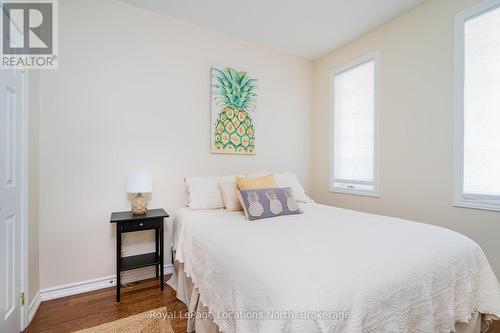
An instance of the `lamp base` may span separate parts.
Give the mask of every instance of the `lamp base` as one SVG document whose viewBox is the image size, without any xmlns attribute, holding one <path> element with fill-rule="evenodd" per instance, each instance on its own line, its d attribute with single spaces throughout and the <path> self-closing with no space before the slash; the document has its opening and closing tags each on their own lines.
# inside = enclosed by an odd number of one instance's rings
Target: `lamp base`
<svg viewBox="0 0 500 333">
<path fill-rule="evenodd" d="M 132 202 L 131 210 L 134 215 L 142 215 L 146 213 L 147 209 L 147 202 L 143 195 L 139 192 Z"/>
</svg>

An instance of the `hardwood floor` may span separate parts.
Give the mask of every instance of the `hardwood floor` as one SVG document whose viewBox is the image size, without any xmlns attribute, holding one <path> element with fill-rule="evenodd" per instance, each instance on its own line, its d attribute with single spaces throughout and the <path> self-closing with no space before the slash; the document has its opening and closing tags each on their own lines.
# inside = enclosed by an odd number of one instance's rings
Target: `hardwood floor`
<svg viewBox="0 0 500 333">
<path fill-rule="evenodd" d="M 185 333 L 187 321 L 178 313 L 185 314 L 187 310 L 186 306 L 176 298 L 174 290 L 166 284 L 163 294 L 159 289 L 159 281 L 155 278 L 134 283 L 131 288 L 122 288 L 122 298 L 120 303 L 115 303 L 115 288 L 109 288 L 44 302 L 40 306 L 32 322 L 24 332 L 29 333 L 40 332 L 49 333 L 65 333 L 91 327 L 150 310 L 166 306 L 169 314 L 176 316 L 170 320 L 175 333 Z M 489 333 L 500 333 L 500 321 L 496 321 Z"/>
<path fill-rule="evenodd" d="M 187 312 L 186 306 L 176 298 L 175 291 L 166 284 L 163 293 L 159 290 L 159 279 L 149 279 L 132 284 L 134 285 L 130 288 L 121 287 L 121 303 L 115 303 L 115 287 L 113 287 L 44 302 L 43 301 L 31 323 L 24 332 L 29 333 L 40 332 L 49 333 L 66 333 L 95 326 L 143 312 L 161 307 L 166 306 L 169 314 L 175 314 L 175 318 L 169 319 L 175 333 L 185 333 L 187 321 L 178 314 Z"/>
<path fill-rule="evenodd" d="M 488 329 L 488 333 L 500 333 L 500 321 L 495 321 L 490 329 L 489 331 Z"/>
</svg>

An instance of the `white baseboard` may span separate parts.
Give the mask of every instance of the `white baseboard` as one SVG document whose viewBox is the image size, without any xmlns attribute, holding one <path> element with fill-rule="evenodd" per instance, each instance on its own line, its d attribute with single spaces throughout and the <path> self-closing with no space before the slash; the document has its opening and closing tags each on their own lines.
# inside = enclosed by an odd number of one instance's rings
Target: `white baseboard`
<svg viewBox="0 0 500 333">
<path fill-rule="evenodd" d="M 103 277 L 79 282 L 63 285 L 47 288 L 40 290 L 38 303 L 37 308 L 40 302 L 73 295 L 105 288 L 111 287 L 116 285 L 116 275 Z M 147 268 L 138 269 L 125 272 L 122 281 L 124 283 L 142 280 L 155 277 L 155 271 L 153 267 L 145 267 Z M 165 275 L 173 273 L 174 269 L 172 264 L 168 264 L 164 266 L 164 273 Z M 31 304 L 30 307 L 30 318 L 32 317 L 31 312 Z M 33 314 L 36 312 L 36 308 Z M 32 302 L 34 306 L 36 305 Z"/>
<path fill-rule="evenodd" d="M 116 286 L 116 275 L 103 277 L 69 284 L 46 288 L 39 291 L 35 296 L 28 308 L 28 322 L 26 325 L 30 323 L 35 315 L 41 303 L 41 302 L 91 291 Z M 125 272 L 121 282 L 127 283 L 151 278 L 155 277 L 155 269 L 152 267 L 143 268 Z M 166 264 L 164 267 L 164 275 L 172 274 L 174 270 L 173 264 Z"/>
<path fill-rule="evenodd" d="M 29 305 L 28 310 L 28 324 L 31 322 L 38 309 L 40 305 L 42 300 L 41 299 L 40 292 L 37 292 L 35 296 Z"/>
</svg>

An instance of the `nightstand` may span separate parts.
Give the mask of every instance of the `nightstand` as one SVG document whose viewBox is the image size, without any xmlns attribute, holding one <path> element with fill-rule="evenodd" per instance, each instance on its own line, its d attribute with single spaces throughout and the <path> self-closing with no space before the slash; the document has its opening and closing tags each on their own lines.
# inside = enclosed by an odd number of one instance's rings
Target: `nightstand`
<svg viewBox="0 0 500 333">
<path fill-rule="evenodd" d="M 163 223 L 165 218 L 170 216 L 162 209 L 152 209 L 141 215 L 134 215 L 131 211 L 121 212 L 115 212 L 111 214 L 110 223 L 116 223 L 116 277 L 116 301 L 120 303 L 121 272 L 128 270 L 151 266 L 156 266 L 156 277 L 160 277 L 160 282 L 161 290 L 164 290 L 164 233 Z M 124 257 L 121 256 L 121 249 L 122 233 L 149 230 L 155 230 L 155 252 L 148 253 Z"/>
</svg>

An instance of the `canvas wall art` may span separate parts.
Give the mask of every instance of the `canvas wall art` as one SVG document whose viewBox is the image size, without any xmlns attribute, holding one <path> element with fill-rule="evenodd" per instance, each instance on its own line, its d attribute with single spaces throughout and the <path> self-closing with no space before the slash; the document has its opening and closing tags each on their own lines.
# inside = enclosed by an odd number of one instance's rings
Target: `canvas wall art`
<svg viewBox="0 0 500 333">
<path fill-rule="evenodd" d="M 254 126 L 256 113 L 257 85 L 257 80 L 250 77 L 248 73 L 244 71 L 238 71 L 229 67 L 212 67 L 211 134 L 211 149 L 212 153 L 232 154 L 255 154 L 255 130 Z"/>
</svg>

